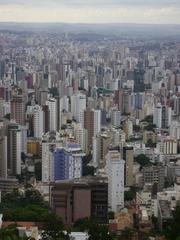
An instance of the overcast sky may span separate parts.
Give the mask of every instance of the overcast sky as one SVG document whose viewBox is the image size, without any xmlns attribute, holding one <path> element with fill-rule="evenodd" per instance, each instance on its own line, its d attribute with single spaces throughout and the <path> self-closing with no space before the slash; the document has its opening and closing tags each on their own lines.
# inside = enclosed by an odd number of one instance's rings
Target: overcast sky
<svg viewBox="0 0 180 240">
<path fill-rule="evenodd" d="M 58 22 L 81 23 L 143 23 L 169 23 L 180 24 L 180 0 L 0 0 L 0 21 L 7 22 L 7 21 L 26 22 Z"/>
</svg>

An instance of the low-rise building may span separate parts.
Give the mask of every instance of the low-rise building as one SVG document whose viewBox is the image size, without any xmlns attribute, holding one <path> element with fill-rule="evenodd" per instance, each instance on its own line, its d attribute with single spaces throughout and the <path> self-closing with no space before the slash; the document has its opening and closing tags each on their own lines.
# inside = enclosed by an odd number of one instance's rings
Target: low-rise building
<svg viewBox="0 0 180 240">
<path fill-rule="evenodd" d="M 161 200 L 159 201 L 158 202 L 158 220 L 159 228 L 161 231 L 167 227 L 172 219 L 173 219 L 172 208 L 171 210 L 170 205 L 168 201 L 166 200 Z"/>
<path fill-rule="evenodd" d="M 93 217 L 97 218 L 99 223 L 107 223 L 108 213 L 108 187 L 107 178 L 95 177 L 87 177 L 89 178 L 84 178 L 71 180 L 67 181 L 58 181 L 51 184 L 51 197 L 50 195 L 51 202 L 51 206 L 58 216 L 60 216 L 65 224 L 69 225 L 73 224 L 76 220 L 87 217 Z"/>
</svg>

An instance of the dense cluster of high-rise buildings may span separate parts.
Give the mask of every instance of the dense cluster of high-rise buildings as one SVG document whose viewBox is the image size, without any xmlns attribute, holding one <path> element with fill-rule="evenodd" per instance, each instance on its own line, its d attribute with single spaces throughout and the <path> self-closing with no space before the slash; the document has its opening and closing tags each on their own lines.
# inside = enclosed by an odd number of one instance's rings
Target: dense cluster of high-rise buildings
<svg viewBox="0 0 180 240">
<path fill-rule="evenodd" d="M 145 225 L 148 229 L 152 216 L 159 217 L 161 230 L 168 219 L 164 219 L 162 208 L 169 205 L 169 217 L 172 208 L 180 199 L 180 137 L 180 44 L 176 42 L 152 40 L 124 39 L 100 39 L 90 41 L 76 40 L 71 37 L 55 34 L 45 34 L 0 32 L 0 191 L 9 191 L 18 185 L 19 179 L 26 175 L 25 180 L 41 192 L 44 198 L 61 217 L 66 224 L 72 224 L 76 219 L 92 216 L 97 217 L 101 223 L 106 223 L 108 219 L 108 210 L 120 215 L 126 206 L 133 206 L 140 222 Z M 136 199 L 127 203 L 126 194 L 136 188 Z M 85 170 L 94 168 L 94 176 L 85 177 Z M 41 172 L 39 179 L 36 175 L 36 165 L 41 164 Z"/>
</svg>

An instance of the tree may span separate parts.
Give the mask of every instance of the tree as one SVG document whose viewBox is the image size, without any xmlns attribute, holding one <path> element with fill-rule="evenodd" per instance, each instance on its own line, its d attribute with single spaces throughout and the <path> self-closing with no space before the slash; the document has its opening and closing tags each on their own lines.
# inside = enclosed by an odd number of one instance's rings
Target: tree
<svg viewBox="0 0 180 240">
<path fill-rule="evenodd" d="M 133 193 L 130 189 L 129 191 L 125 191 L 124 194 L 124 200 L 127 201 L 132 201 L 135 197 L 134 191 Z"/>
<path fill-rule="evenodd" d="M 44 204 L 42 195 L 41 195 L 39 191 L 34 189 L 27 189 L 25 192 L 25 201 L 30 204 L 42 205 L 41 206 Z"/>
<path fill-rule="evenodd" d="M 148 117 L 147 115 L 143 121 L 145 121 L 149 123 L 153 123 L 153 115 L 148 115 Z"/>
<path fill-rule="evenodd" d="M 5 115 L 4 118 L 9 119 L 7 120 L 11 120 L 11 114 L 9 113 Z"/>
<path fill-rule="evenodd" d="M 92 159 L 92 155 L 90 152 L 89 154 L 83 157 L 83 176 L 87 176 L 89 175 L 94 176 L 95 172 L 96 169 L 92 166 L 88 166 L 89 163 Z"/>
<path fill-rule="evenodd" d="M 89 233 L 89 240 L 112 240 L 113 238 L 112 234 L 110 234 L 108 227 L 109 226 L 103 225 L 99 225 L 95 219 L 90 219 L 89 226 L 88 235 Z"/>
<path fill-rule="evenodd" d="M 140 126 L 138 125 L 133 125 L 133 131 L 138 132 L 141 130 Z"/>
<path fill-rule="evenodd" d="M 176 209 L 173 214 L 173 219 L 168 225 L 164 231 L 165 236 L 167 240 L 180 240 L 177 238 L 180 238 L 180 206 L 177 206 Z"/>
<path fill-rule="evenodd" d="M 31 188 L 26 190 L 25 189 L 25 193 L 20 193 L 18 190 L 14 190 L 13 192 L 5 194 L 2 195 L 2 202 L 0 205 L 0 211 L 3 215 L 4 216 L 4 220 L 11 221 L 35 221 L 39 222 L 43 221 L 44 217 L 45 217 L 49 215 L 49 209 L 45 204 L 41 195 L 38 191 Z"/>
<path fill-rule="evenodd" d="M 136 162 L 140 164 L 141 166 L 142 167 L 151 165 L 151 163 L 149 157 L 148 158 L 145 154 L 141 154 L 139 155 L 135 158 Z"/>
<path fill-rule="evenodd" d="M 87 218 L 83 218 L 79 219 L 74 223 L 73 228 L 74 230 L 82 232 L 87 231 L 89 227 L 89 219 Z"/>
<path fill-rule="evenodd" d="M 94 176 L 95 172 L 95 168 L 92 166 L 85 166 L 83 169 L 83 176 Z"/>
<path fill-rule="evenodd" d="M 131 239 L 133 236 L 135 232 L 134 229 L 128 228 L 124 228 L 126 229 L 122 230 L 121 234 L 121 238 L 119 239 L 127 240 L 131 240 Z"/>
<path fill-rule="evenodd" d="M 108 217 L 110 220 L 114 219 L 115 215 L 116 214 L 112 211 L 109 211 L 108 213 Z"/>
<path fill-rule="evenodd" d="M 26 159 L 26 154 L 23 152 L 21 152 L 21 159 L 23 162 L 24 164 Z"/>
<path fill-rule="evenodd" d="M 41 181 L 42 177 L 42 163 L 40 162 L 36 162 L 35 165 L 35 174 L 36 180 Z"/>
<path fill-rule="evenodd" d="M 140 190 L 139 189 L 138 187 L 131 186 L 129 191 L 125 191 L 124 196 L 124 200 L 127 201 L 131 201 L 136 198 L 136 192 Z"/>
<path fill-rule="evenodd" d="M 146 146 L 147 147 L 151 148 L 155 148 L 156 147 L 156 143 L 153 143 L 152 139 L 148 139 Z"/>
<path fill-rule="evenodd" d="M 93 218 L 86 218 L 84 219 L 79 219 L 79 220 L 75 222 L 74 227 L 77 230 L 83 231 L 87 231 L 89 236 L 89 240 L 112 240 L 114 239 L 114 235 L 110 232 L 107 225 L 104 225 L 98 224 L 97 220 Z"/>
<path fill-rule="evenodd" d="M 11 225 L 5 228 L 0 229 L 0 239 L 5 240 L 34 240 L 27 237 L 23 236 L 25 237 L 19 237 L 18 233 L 17 226 L 18 225 L 15 224 Z"/>
<path fill-rule="evenodd" d="M 66 233 L 64 232 L 64 228 L 62 220 L 56 215 L 52 213 L 47 217 L 44 219 L 44 223 L 43 228 L 44 232 L 42 234 L 42 240 L 68 240 L 70 239 L 68 233 Z"/>
<path fill-rule="evenodd" d="M 148 125 L 144 127 L 144 130 L 149 131 L 154 131 L 154 130 L 156 127 L 156 125 L 152 123 L 149 123 Z"/>
<path fill-rule="evenodd" d="M 59 93 L 57 87 L 53 87 L 49 89 L 50 95 L 51 93 L 53 97 L 55 97 L 59 96 Z"/>
</svg>

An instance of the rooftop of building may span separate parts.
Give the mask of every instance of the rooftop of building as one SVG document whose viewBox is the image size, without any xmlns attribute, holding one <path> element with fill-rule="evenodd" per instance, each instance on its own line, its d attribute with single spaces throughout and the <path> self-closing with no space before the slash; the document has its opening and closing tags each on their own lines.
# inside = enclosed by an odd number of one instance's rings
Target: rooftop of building
<svg viewBox="0 0 180 240">
<path fill-rule="evenodd" d="M 86 185 L 96 183 L 107 183 L 108 181 L 106 177 L 95 176 L 91 177 L 93 176 L 89 176 L 81 178 L 80 178 L 68 180 L 63 180 L 52 182 L 51 181 L 51 185 L 61 185 L 65 184 L 66 186 L 66 184 L 73 185 Z"/>
</svg>

